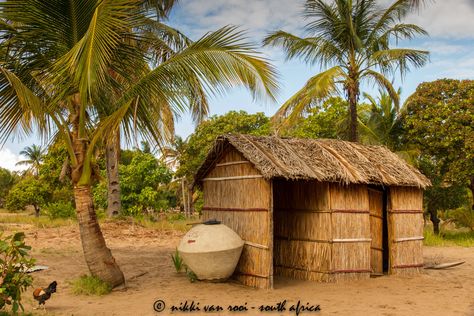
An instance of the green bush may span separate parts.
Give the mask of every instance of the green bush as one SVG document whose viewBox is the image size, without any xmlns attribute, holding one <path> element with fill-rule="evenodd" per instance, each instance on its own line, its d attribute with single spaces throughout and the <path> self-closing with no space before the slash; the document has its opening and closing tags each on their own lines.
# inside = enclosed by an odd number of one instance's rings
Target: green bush
<svg viewBox="0 0 474 316">
<path fill-rule="evenodd" d="M 33 280 L 31 275 L 27 274 L 26 270 L 34 265 L 34 259 L 30 258 L 28 253 L 31 247 L 26 245 L 24 241 L 25 235 L 21 232 L 3 238 L 0 233 L 0 310 L 4 309 L 7 305 L 11 305 L 12 312 L 16 314 L 20 307 L 23 310 L 21 302 L 21 294 L 31 285 Z"/>
<path fill-rule="evenodd" d="M 50 203 L 49 202 L 45 208 L 44 206 L 44 212 L 48 217 L 52 219 L 63 218 L 75 218 L 76 216 L 76 212 L 71 202 L 67 202 L 61 201 L 60 202 Z"/>
<path fill-rule="evenodd" d="M 93 276 L 83 275 L 77 279 L 76 279 L 71 282 L 73 293 L 77 295 L 94 295 L 101 296 L 110 293 L 112 289 L 110 285 L 98 278 Z"/>
<path fill-rule="evenodd" d="M 468 207 L 461 207 L 451 211 L 450 210 L 446 216 L 452 218 L 458 227 L 464 227 L 468 228 L 472 231 L 474 231 L 474 211 L 472 210 Z"/>
</svg>

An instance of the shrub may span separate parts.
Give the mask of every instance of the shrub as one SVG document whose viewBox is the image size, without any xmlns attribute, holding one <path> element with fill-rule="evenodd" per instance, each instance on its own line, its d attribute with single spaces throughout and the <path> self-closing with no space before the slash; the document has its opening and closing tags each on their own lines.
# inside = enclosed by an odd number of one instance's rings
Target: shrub
<svg viewBox="0 0 474 316">
<path fill-rule="evenodd" d="M 52 219 L 63 218 L 75 218 L 76 216 L 76 212 L 71 202 L 67 202 L 61 201 L 60 202 L 50 203 L 45 207 L 44 208 L 44 212 L 48 217 Z"/>
<path fill-rule="evenodd" d="M 94 295 L 101 296 L 110 293 L 112 289 L 110 285 L 98 278 L 93 276 L 83 275 L 77 279 L 76 279 L 71 282 L 72 288 L 73 293 L 77 295 Z"/>
<path fill-rule="evenodd" d="M 451 211 L 446 215 L 453 219 L 457 226 L 461 227 L 465 227 L 468 228 L 473 231 L 474 229 L 474 211 L 472 210 L 468 207 L 461 207 Z"/>
<path fill-rule="evenodd" d="M 26 245 L 24 241 L 25 235 L 21 232 L 3 238 L 0 234 L 0 272 L 0 299 L 0 310 L 4 308 L 7 305 L 11 305 L 13 313 L 17 313 L 19 308 L 23 309 L 21 302 L 21 294 L 32 284 L 33 278 L 25 272 L 28 268 L 32 267 L 34 263 L 34 259 L 30 258 L 28 253 L 31 247 Z"/>
</svg>

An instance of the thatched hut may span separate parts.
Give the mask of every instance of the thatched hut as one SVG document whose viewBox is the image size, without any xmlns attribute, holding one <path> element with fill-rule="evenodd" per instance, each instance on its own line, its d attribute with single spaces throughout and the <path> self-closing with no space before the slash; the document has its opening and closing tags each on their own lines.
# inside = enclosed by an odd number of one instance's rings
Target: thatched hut
<svg viewBox="0 0 474 316">
<path fill-rule="evenodd" d="M 394 274 L 418 272 L 423 265 L 422 249 L 423 223 L 422 196 L 424 188 L 430 184 L 429 179 L 383 146 L 367 146 L 344 141 L 324 139 L 313 140 L 243 135 L 225 135 L 219 137 L 196 175 L 195 184 L 202 187 L 204 196 L 203 217 L 207 219 L 215 218 L 235 230 L 245 241 L 244 249 L 234 276 L 244 284 L 261 288 L 273 288 L 273 275 L 279 275 L 308 280 L 326 281 L 367 278 L 372 274 Z"/>
</svg>

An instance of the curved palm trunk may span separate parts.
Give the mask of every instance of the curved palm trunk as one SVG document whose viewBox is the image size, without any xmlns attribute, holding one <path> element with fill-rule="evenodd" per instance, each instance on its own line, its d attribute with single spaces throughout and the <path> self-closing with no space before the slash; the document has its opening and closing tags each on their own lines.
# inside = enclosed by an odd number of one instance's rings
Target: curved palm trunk
<svg viewBox="0 0 474 316">
<path fill-rule="evenodd" d="M 118 130 L 110 142 L 106 144 L 106 164 L 108 183 L 107 202 L 108 200 L 107 211 L 107 215 L 111 217 L 119 214 L 121 210 L 121 195 L 119 177 L 119 168 L 118 170 L 120 155 L 120 138 Z"/>
<path fill-rule="evenodd" d="M 79 115 L 72 115 L 71 121 L 73 127 L 71 135 L 76 162 L 72 167 L 71 177 L 74 187 L 74 193 L 77 217 L 85 260 L 92 275 L 97 277 L 106 282 L 113 287 L 115 287 L 124 283 L 124 276 L 107 246 L 98 222 L 94 207 L 90 183 L 78 183 L 83 173 L 84 162 L 89 143 L 86 139 L 79 137 Z M 75 105 L 79 104 L 77 95 L 74 101 Z"/>
<path fill-rule="evenodd" d="M 109 284 L 113 287 L 120 285 L 124 283 L 124 276 L 116 262 L 110 250 L 106 245 L 103 235 L 99 226 L 94 208 L 90 186 L 74 186 L 74 192 L 78 221 L 80 229 L 80 233 L 84 255 L 88 267 L 92 275 L 96 276 Z"/>
</svg>

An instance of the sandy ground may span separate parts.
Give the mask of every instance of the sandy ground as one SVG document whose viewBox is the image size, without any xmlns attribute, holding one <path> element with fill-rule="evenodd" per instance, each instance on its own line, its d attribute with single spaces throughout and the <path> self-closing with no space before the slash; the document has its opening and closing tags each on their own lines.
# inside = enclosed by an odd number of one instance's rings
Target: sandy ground
<svg viewBox="0 0 474 316">
<path fill-rule="evenodd" d="M 474 315 L 474 248 L 450 247 L 425 247 L 424 252 L 426 262 L 447 262 L 466 260 L 465 264 L 451 269 L 443 270 L 426 270 L 424 274 L 414 277 L 403 277 L 388 276 L 362 281 L 328 284 L 280 278 L 275 278 L 275 290 L 259 290 L 245 287 L 236 283 L 223 283 L 189 282 L 185 275 L 176 273 L 170 259 L 170 255 L 178 244 L 182 232 L 160 232 L 140 227 L 107 223 L 102 226 L 109 246 L 125 274 L 127 281 L 126 289 L 115 290 L 110 294 L 102 297 L 80 296 L 72 294 L 68 281 L 88 272 L 84 261 L 77 227 L 67 227 L 44 229 L 37 229 L 31 226 L 8 226 L 8 230 L 20 229 L 26 232 L 28 243 L 33 246 L 33 255 L 39 264 L 50 266 L 49 270 L 34 273 L 34 286 L 46 286 L 53 280 L 58 281 L 58 292 L 46 303 L 47 311 L 35 311 L 35 315 L 169 315 L 173 305 L 178 307 L 187 300 L 189 305 L 192 301 L 202 310 L 191 312 L 173 312 L 177 315 L 232 315 L 296 315 L 295 311 L 288 310 L 299 301 L 304 306 L 319 305 L 320 312 L 303 311 L 299 315 L 461 315 Z M 259 312 L 259 306 L 273 306 L 286 300 L 285 311 Z M 31 311 L 36 306 L 29 289 L 24 295 L 25 311 Z M 221 305 L 225 310 L 220 312 L 203 313 L 204 305 Z M 228 305 L 243 305 L 249 310 L 245 312 L 227 312 Z M 154 311 L 153 304 L 158 300 L 165 302 L 165 310 L 160 313 Z"/>
</svg>

